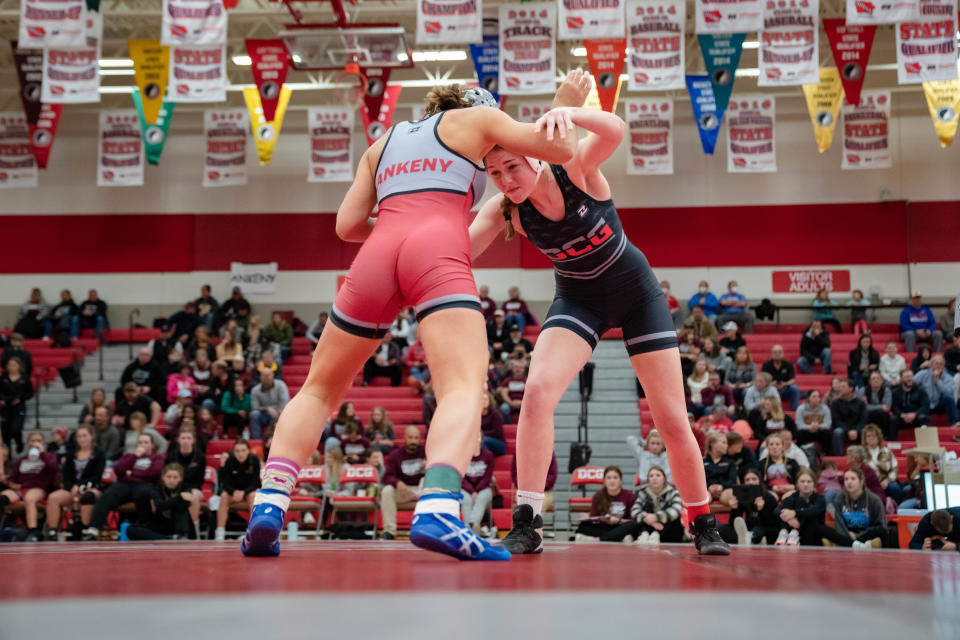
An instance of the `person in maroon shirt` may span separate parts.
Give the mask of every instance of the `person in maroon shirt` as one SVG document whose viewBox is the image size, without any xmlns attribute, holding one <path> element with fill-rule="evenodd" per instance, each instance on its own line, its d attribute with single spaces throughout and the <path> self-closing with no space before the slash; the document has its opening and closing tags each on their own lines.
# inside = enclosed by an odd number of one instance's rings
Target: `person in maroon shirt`
<svg viewBox="0 0 960 640">
<path fill-rule="evenodd" d="M 501 403 L 500 407 L 505 423 L 512 423 L 515 416 L 519 415 L 522 400 L 524 395 L 527 377 L 527 366 L 522 360 L 512 360 L 510 364 L 510 372 L 501 382 L 497 392 Z"/>
<path fill-rule="evenodd" d="M 26 541 L 34 542 L 40 540 L 40 530 L 38 526 L 38 503 L 44 499 L 50 491 L 56 488 L 59 471 L 59 465 L 56 454 L 47 452 L 43 434 L 39 431 L 33 431 L 28 436 L 25 450 L 26 454 L 16 461 L 7 482 L 8 488 L 0 494 L 0 512 L 9 505 L 23 501 L 25 509 L 25 518 L 28 530 Z"/>
<path fill-rule="evenodd" d="M 484 397 L 484 403 L 481 415 L 482 444 L 484 448 L 491 451 L 494 456 L 500 456 L 505 454 L 506 448 L 505 436 L 503 426 L 503 415 L 498 409 L 496 399 L 484 389 L 481 393 Z"/>
<path fill-rule="evenodd" d="M 716 404 L 723 404 L 726 408 L 726 415 L 733 417 L 736 407 L 732 390 L 727 386 L 721 383 L 721 377 L 718 371 L 709 372 L 708 382 L 707 386 L 701 390 L 701 403 L 706 407 L 711 407 Z M 717 398 L 721 398 L 721 402 L 717 402 Z"/>
<path fill-rule="evenodd" d="M 489 297 L 489 287 L 486 285 L 481 285 L 478 290 L 481 307 L 481 311 L 484 317 L 484 321 L 488 322 L 492 319 L 497 306 L 495 301 Z"/>
<path fill-rule="evenodd" d="M 853 469 L 859 469 L 862 473 L 864 477 L 864 486 L 878 497 L 882 501 L 886 501 L 886 493 L 875 471 L 866 463 L 868 458 L 866 450 L 863 446 L 857 445 L 848 447 L 846 453 L 847 467 Z"/>
<path fill-rule="evenodd" d="M 414 426 L 408 426 L 404 433 L 404 446 L 395 450 L 386 458 L 381 499 L 381 506 L 383 517 L 383 529 L 382 540 L 394 540 L 397 530 L 397 509 L 412 510 L 419 498 L 419 487 L 426 470 L 426 457 L 425 450 L 421 443 L 420 430 Z"/>
<path fill-rule="evenodd" d="M 604 471 L 604 486 L 594 495 L 591 505 L 590 516 L 579 523 L 574 539 L 579 542 L 598 541 L 620 542 L 628 538 L 631 543 L 638 532 L 638 524 L 629 516 L 636 497 L 634 493 L 622 488 L 622 473 L 618 466 L 608 466 Z"/>
<path fill-rule="evenodd" d="M 529 310 L 526 302 L 519 297 L 519 291 L 518 287 L 514 286 L 508 290 L 509 299 L 503 303 L 502 308 L 505 314 L 505 318 L 507 325 L 517 325 L 522 333 L 528 323 Z"/>
<path fill-rule="evenodd" d="M 348 424 L 340 445 L 345 456 L 347 464 L 361 464 L 365 455 L 366 450 L 370 447 L 370 441 L 361 434 L 359 424 L 355 423 Z"/>
<path fill-rule="evenodd" d="M 493 475 L 494 463 L 494 456 L 489 450 L 482 447 L 482 438 L 478 438 L 477 447 L 463 478 L 462 489 L 463 497 L 462 506 L 463 520 L 477 533 L 481 532 L 480 527 L 487 508 L 492 500 L 492 490 L 490 486 Z"/>
</svg>

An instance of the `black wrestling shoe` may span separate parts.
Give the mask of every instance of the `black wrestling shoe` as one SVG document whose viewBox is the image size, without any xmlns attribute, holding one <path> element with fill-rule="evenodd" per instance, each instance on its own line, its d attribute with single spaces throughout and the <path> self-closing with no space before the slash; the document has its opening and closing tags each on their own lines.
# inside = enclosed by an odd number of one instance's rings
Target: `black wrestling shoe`
<svg viewBox="0 0 960 640">
<path fill-rule="evenodd" d="M 718 530 L 715 516 L 711 514 L 701 514 L 695 518 L 690 528 L 691 532 L 694 537 L 694 543 L 700 555 L 730 555 L 730 547 L 720 536 Z"/>
<path fill-rule="evenodd" d="M 541 554 L 543 550 L 541 535 L 535 530 L 543 528 L 543 522 L 540 515 L 535 516 L 531 505 L 522 504 L 514 507 L 512 518 L 513 522 L 511 532 L 500 542 L 501 546 L 507 549 L 512 555 L 527 554 Z"/>
</svg>

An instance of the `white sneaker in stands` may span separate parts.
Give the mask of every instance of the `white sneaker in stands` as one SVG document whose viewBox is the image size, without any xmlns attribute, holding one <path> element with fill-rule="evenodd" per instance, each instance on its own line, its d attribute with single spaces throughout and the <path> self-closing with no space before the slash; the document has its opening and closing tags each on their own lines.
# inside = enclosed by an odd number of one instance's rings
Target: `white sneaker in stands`
<svg viewBox="0 0 960 640">
<path fill-rule="evenodd" d="M 734 519 L 733 526 L 738 538 L 738 546 L 749 546 L 751 543 L 751 538 L 744 519 L 741 516 Z"/>
<path fill-rule="evenodd" d="M 799 546 L 800 539 L 798 530 L 792 529 L 789 533 L 786 541 L 787 546 Z"/>
<path fill-rule="evenodd" d="M 640 534 L 638 539 L 636 540 L 635 544 L 640 545 L 647 545 L 650 537 L 650 532 L 645 531 Z"/>
<path fill-rule="evenodd" d="M 623 538 L 622 543 L 625 544 L 631 544 L 634 542 L 634 538 L 632 535 L 628 535 Z"/>
<path fill-rule="evenodd" d="M 218 527 L 215 531 L 215 541 L 220 542 L 225 541 L 225 528 Z"/>
<path fill-rule="evenodd" d="M 862 542 L 858 540 L 854 540 L 852 544 L 852 549 L 855 550 L 864 550 L 867 546 Z"/>
<path fill-rule="evenodd" d="M 775 542 L 775 545 L 780 546 L 786 545 L 788 537 L 788 533 L 785 529 L 781 529 Z"/>
<path fill-rule="evenodd" d="M 647 544 L 654 546 L 660 544 L 660 537 L 659 532 L 655 531 L 650 533 L 649 538 Z"/>
<path fill-rule="evenodd" d="M 590 536 L 584 534 L 576 533 L 574 539 L 577 542 L 597 542 L 598 538 Z"/>
</svg>

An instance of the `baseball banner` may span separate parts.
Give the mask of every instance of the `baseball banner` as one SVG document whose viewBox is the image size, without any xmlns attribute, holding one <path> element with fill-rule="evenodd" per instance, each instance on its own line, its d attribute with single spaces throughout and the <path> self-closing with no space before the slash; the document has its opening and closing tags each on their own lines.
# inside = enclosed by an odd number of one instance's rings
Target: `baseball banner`
<svg viewBox="0 0 960 640">
<path fill-rule="evenodd" d="M 627 155 L 627 174 L 636 175 L 670 175 L 674 174 L 673 159 L 673 100 L 669 98 L 644 98 L 625 100 L 625 109 L 626 121 L 629 132 L 629 145 Z"/>
<path fill-rule="evenodd" d="M 686 0 L 629 0 L 627 4 L 628 46 L 628 88 L 633 91 L 680 89 L 685 87 L 685 59 L 684 30 L 686 19 Z"/>
<path fill-rule="evenodd" d="M 790 86 L 819 82 L 819 0 L 790 0 L 790 2 L 777 3 L 769 2 L 764 12 L 764 29 L 759 34 L 759 71 L 758 86 Z"/>
<path fill-rule="evenodd" d="M 720 111 L 724 111 L 730 98 L 735 80 L 736 72 L 740 60 L 745 34 L 740 33 L 722 35 L 704 34 L 698 36 L 708 76 L 713 86 L 713 91 L 717 105 Z"/>
<path fill-rule="evenodd" d="M 489 91 L 499 100 L 498 92 L 499 88 L 499 54 L 500 56 L 498 22 L 497 18 L 483 18 L 483 29 L 482 44 L 470 44 L 471 57 L 473 59 L 479 85 Z"/>
<path fill-rule="evenodd" d="M 695 0 L 695 30 L 697 34 L 706 33 L 714 33 L 721 34 L 763 30 L 763 2 L 759 0 Z"/>
<path fill-rule="evenodd" d="M 417 25 L 416 40 L 418 44 L 463 43 L 476 43 L 482 40 L 482 0 L 421 0 L 417 3 Z"/>
<path fill-rule="evenodd" d="M 222 0 L 163 0 L 161 43 L 165 45 L 217 45 L 226 44 L 227 28 L 227 13 Z"/>
<path fill-rule="evenodd" d="M 351 182 L 353 178 L 353 156 L 352 133 L 354 122 L 354 110 L 343 107 L 310 107 L 308 111 L 308 128 L 310 136 L 310 158 L 307 182 Z"/>
<path fill-rule="evenodd" d="M 846 23 L 850 25 L 869 25 L 886 24 L 915 19 L 917 15 L 918 0 L 846 0 Z"/>
<path fill-rule="evenodd" d="M 267 120 L 260 102 L 259 91 L 252 87 L 243 88 L 243 96 L 249 112 L 251 125 L 261 167 L 269 164 L 272 158 L 272 152 L 280 132 L 285 111 L 291 95 L 290 87 L 283 87 L 280 92 L 273 120 Z"/>
<path fill-rule="evenodd" d="M 890 91 L 864 91 L 859 105 L 844 104 L 842 109 L 844 130 L 842 169 L 866 169 L 889 168 L 891 164 L 889 141 Z"/>
<path fill-rule="evenodd" d="M 603 110 L 611 113 L 615 111 L 621 85 L 620 77 L 624 64 L 626 40 L 622 38 L 603 40 L 585 40 L 584 44 L 586 49 L 589 69 L 595 80 L 594 90 L 597 92 L 600 105 Z"/>
<path fill-rule="evenodd" d="M 843 88 L 838 70 L 834 68 L 824 68 L 819 70 L 820 78 L 819 83 L 802 85 L 814 131 L 819 152 L 822 153 L 830 148 L 844 95 Z"/>
<path fill-rule="evenodd" d="M 138 115 L 135 110 L 106 110 L 100 112 L 97 186 L 142 186 L 144 173 L 144 152 Z"/>
<path fill-rule="evenodd" d="M 101 56 L 102 31 L 103 27 L 102 17 L 99 13 L 88 12 L 85 19 L 86 31 L 86 45 L 81 48 L 46 47 L 43 51 L 43 81 L 41 87 L 41 101 L 53 103 L 93 103 L 100 102 L 99 86 L 100 81 L 98 60 Z"/>
<path fill-rule="evenodd" d="M 556 89 L 555 46 L 554 30 L 556 19 L 556 5 L 549 3 L 530 3 L 503 4 L 499 8 L 499 36 L 501 48 L 499 60 L 499 74 L 504 84 L 500 86 L 500 93 L 506 95 L 554 93 Z"/>
<path fill-rule="evenodd" d="M 63 105 L 58 103 L 54 104 L 41 102 L 43 73 L 43 50 L 20 48 L 17 42 L 13 40 L 12 45 L 14 62 L 20 87 L 20 97 L 27 123 L 30 142 L 38 168 L 46 169 L 62 111 Z"/>
<path fill-rule="evenodd" d="M 36 187 L 38 183 L 38 173 L 36 160 L 32 151 L 26 117 L 22 112 L 0 112 L 0 189 L 15 188 L 29 188 Z"/>
<path fill-rule="evenodd" d="M 153 122 L 147 122 L 144 111 L 144 104 L 139 89 L 134 89 L 132 95 L 140 122 L 142 138 L 147 162 L 151 165 L 158 165 L 166 139 L 175 106 L 175 103 L 164 100 Z"/>
<path fill-rule="evenodd" d="M 729 173 L 751 173 L 776 172 L 775 119 L 775 96 L 762 94 L 733 96 L 726 111 L 728 134 L 727 159 L 727 168 Z"/>
<path fill-rule="evenodd" d="M 81 48 L 85 46 L 86 35 L 85 26 L 85 0 L 21 0 L 20 5 L 19 43 L 24 47 L 46 48 L 51 46 L 73 48 Z"/>
<path fill-rule="evenodd" d="M 245 42 L 247 52 L 251 60 L 251 69 L 258 92 L 264 115 L 267 121 L 271 121 L 274 117 L 277 108 L 282 87 L 289 68 L 289 56 L 282 40 L 262 40 L 252 39 Z"/>
<path fill-rule="evenodd" d="M 170 46 L 170 57 L 168 87 L 172 87 L 167 99 L 171 102 L 181 103 L 222 102 L 226 100 L 226 45 L 214 46 Z"/>
<path fill-rule="evenodd" d="M 536 101 L 534 102 L 517 102 L 517 114 L 516 118 L 518 122 L 529 123 L 533 123 L 552 108 L 552 101 Z"/>
<path fill-rule="evenodd" d="M 919 11 L 921 15 L 916 21 L 905 21 L 896 25 L 897 67 L 899 84 L 915 84 L 923 82 L 948 81 L 958 78 L 957 59 L 957 0 L 922 0 Z"/>
<path fill-rule="evenodd" d="M 557 40 L 563 41 L 568 40 L 622 38 L 625 34 L 624 9 L 624 0 L 557 0 L 558 11 Z"/>
<path fill-rule="evenodd" d="M 141 97 L 145 121 L 148 125 L 155 123 L 164 101 L 169 77 L 169 47 L 161 45 L 159 40 L 128 40 L 128 49 L 134 64 L 135 76 L 135 82 Z"/>
<path fill-rule="evenodd" d="M 203 182 L 203 187 L 211 187 L 245 185 L 247 180 L 246 143 L 249 124 L 247 113 L 242 109 L 206 109 L 204 113 L 205 145 Z"/>
<path fill-rule="evenodd" d="M 866 72 L 869 57 L 876 30 L 875 25 L 846 25 L 842 19 L 825 19 L 823 24 L 843 86 L 847 102 L 854 105 L 859 104 L 861 92 Z"/>
<path fill-rule="evenodd" d="M 941 147 L 945 148 L 951 145 L 956 134 L 960 117 L 960 79 L 942 82 L 929 82 L 923 83 L 923 88 L 934 126 L 940 142 Z"/>
<path fill-rule="evenodd" d="M 360 111 L 368 146 L 385 134 L 391 125 L 394 111 L 403 86 L 397 85 L 385 86 L 375 102 L 369 100 L 370 86 L 368 84 L 368 98 Z M 375 104 L 376 108 L 371 106 Z"/>
<path fill-rule="evenodd" d="M 718 106 L 714 96 L 713 87 L 709 77 L 704 75 L 686 75 L 686 81 L 696 123 L 704 152 L 709 155 L 713 155 L 723 116 L 724 109 Z"/>
</svg>

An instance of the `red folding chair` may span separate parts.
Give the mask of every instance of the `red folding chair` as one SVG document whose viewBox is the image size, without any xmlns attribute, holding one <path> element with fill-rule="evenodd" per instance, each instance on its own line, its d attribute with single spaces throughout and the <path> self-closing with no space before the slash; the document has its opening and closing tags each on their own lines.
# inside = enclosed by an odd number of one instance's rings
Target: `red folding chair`
<svg viewBox="0 0 960 640">
<path fill-rule="evenodd" d="M 568 522 L 571 529 L 583 518 L 585 513 L 589 513 L 593 497 L 586 497 L 586 488 L 591 485 L 602 485 L 604 477 L 603 467 L 589 466 L 584 466 L 576 468 L 572 475 L 568 495 Z M 578 498 L 574 496 L 575 488 L 579 488 L 581 494 Z M 579 514 L 575 522 L 573 515 L 574 513 Z"/>
<path fill-rule="evenodd" d="M 371 465 L 361 464 L 343 467 L 338 486 L 342 486 L 346 484 L 361 484 L 366 486 L 361 495 L 349 496 L 334 496 L 331 502 L 335 520 L 338 513 L 367 513 L 373 516 L 366 519 L 371 526 L 370 534 L 372 539 L 376 539 L 377 526 L 378 498 L 376 494 L 379 486 L 379 475 L 377 469 Z"/>
</svg>

